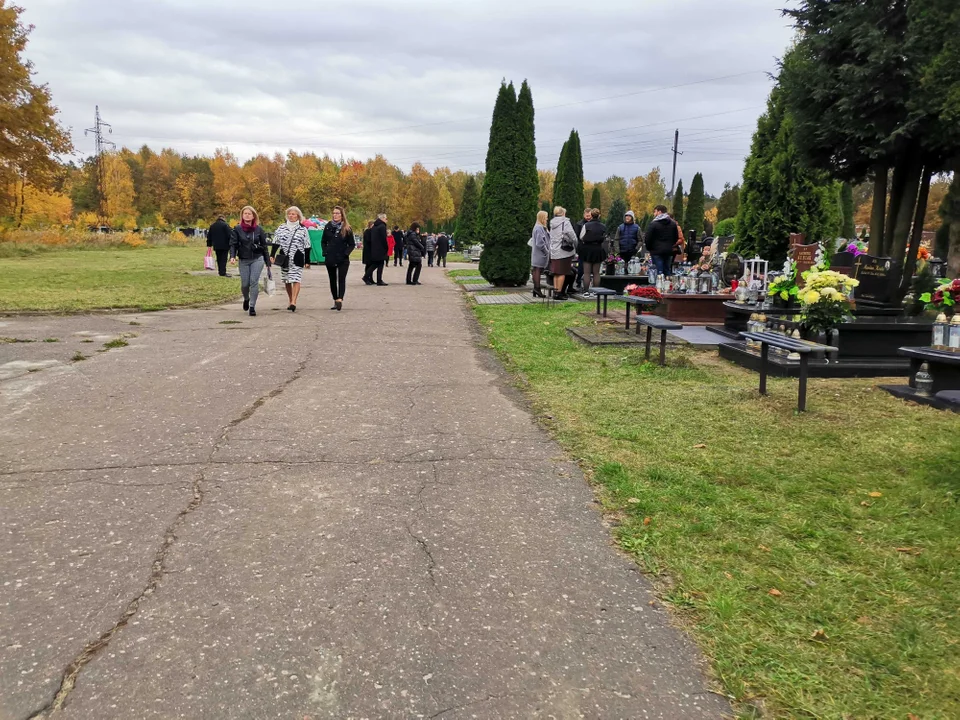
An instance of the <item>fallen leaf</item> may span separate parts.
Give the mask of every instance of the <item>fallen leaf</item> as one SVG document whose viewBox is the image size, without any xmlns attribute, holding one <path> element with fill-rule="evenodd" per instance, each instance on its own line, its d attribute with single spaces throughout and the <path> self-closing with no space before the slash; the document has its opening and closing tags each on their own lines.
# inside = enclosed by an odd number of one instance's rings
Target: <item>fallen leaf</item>
<svg viewBox="0 0 960 720">
<path fill-rule="evenodd" d="M 775 597 L 780 597 L 782 596 L 782 592 L 775 588 L 771 588 L 768 592 L 769 595 Z"/>
<path fill-rule="evenodd" d="M 770 548 L 767 547 L 763 545 L 759 545 L 758 548 L 763 551 L 766 552 L 771 552 Z"/>
<path fill-rule="evenodd" d="M 922 548 L 908 547 L 904 547 L 900 548 L 896 548 L 897 552 L 918 556 L 922 553 Z"/>
<path fill-rule="evenodd" d="M 859 624 L 865 625 L 870 624 L 871 621 L 869 617 L 865 616 L 860 616 L 862 617 L 857 618 L 856 622 Z"/>
<path fill-rule="evenodd" d="M 725 577 L 728 579 L 732 580 L 734 579 L 732 574 L 728 572 L 724 572 Z"/>
<path fill-rule="evenodd" d="M 646 526 L 650 525 L 652 521 L 650 517 L 645 517 L 643 523 Z"/>
<path fill-rule="evenodd" d="M 920 720 L 919 716 L 916 715 L 911 713 L 908 713 L 907 720 Z"/>
<path fill-rule="evenodd" d="M 869 497 L 875 498 L 879 498 L 883 496 L 882 492 L 878 492 L 874 491 L 869 493 Z"/>
<path fill-rule="evenodd" d="M 698 444 L 692 447 L 694 447 L 694 449 L 703 449 L 707 448 L 707 445 L 705 444 Z"/>
<path fill-rule="evenodd" d="M 827 640 L 829 639 L 827 635 L 824 630 L 822 628 L 815 630 L 811 637 L 814 640 Z"/>
<path fill-rule="evenodd" d="M 873 504 L 867 501 L 861 501 L 860 505 L 864 507 L 871 507 L 872 505 Z"/>
<path fill-rule="evenodd" d="M 656 607 L 656 601 L 652 600 L 648 602 L 648 605 L 652 607 Z"/>
<path fill-rule="evenodd" d="M 548 326 L 552 324 L 548 321 L 544 321 L 544 323 L 543 324 Z"/>
<path fill-rule="evenodd" d="M 626 503 L 633 504 L 639 504 L 641 501 L 637 498 L 629 498 Z"/>
</svg>

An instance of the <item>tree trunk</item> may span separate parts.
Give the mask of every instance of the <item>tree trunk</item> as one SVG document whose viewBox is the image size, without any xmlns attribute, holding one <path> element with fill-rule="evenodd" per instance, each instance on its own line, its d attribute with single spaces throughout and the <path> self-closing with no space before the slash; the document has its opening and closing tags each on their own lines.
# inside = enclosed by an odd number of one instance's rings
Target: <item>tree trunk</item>
<svg viewBox="0 0 960 720">
<path fill-rule="evenodd" d="M 17 229 L 20 229 L 22 225 L 24 213 L 25 199 L 25 192 L 26 174 L 22 172 L 21 177 L 20 205 L 17 225 Z"/>
<path fill-rule="evenodd" d="M 869 251 L 871 255 L 878 256 L 883 255 L 884 237 L 884 224 L 887 196 L 888 174 L 888 165 L 879 163 L 874 170 L 874 192 L 871 219 Z"/>
<path fill-rule="evenodd" d="M 913 226 L 900 286 L 900 298 L 906 295 L 910 288 L 917 264 L 917 256 L 922 238 L 924 221 L 928 202 L 932 171 L 928 166 L 923 169 L 913 222 Z"/>
<path fill-rule="evenodd" d="M 900 200 L 904 192 L 904 186 L 907 181 L 909 160 L 908 153 L 904 153 L 894 164 L 890 193 L 884 228 L 883 256 L 892 256 L 895 242 L 894 240 L 900 207 Z M 909 213 L 912 220 L 912 205 Z"/>
<path fill-rule="evenodd" d="M 924 171 L 922 158 L 919 153 L 914 152 L 906 164 L 900 186 L 900 196 L 891 195 L 890 204 L 896 204 L 897 208 L 895 216 L 896 220 L 893 233 L 893 243 L 890 254 L 891 260 L 903 269 L 906 252 L 917 201 L 917 197 L 922 175 Z M 894 190 L 898 190 L 896 180 L 894 184 Z"/>
</svg>

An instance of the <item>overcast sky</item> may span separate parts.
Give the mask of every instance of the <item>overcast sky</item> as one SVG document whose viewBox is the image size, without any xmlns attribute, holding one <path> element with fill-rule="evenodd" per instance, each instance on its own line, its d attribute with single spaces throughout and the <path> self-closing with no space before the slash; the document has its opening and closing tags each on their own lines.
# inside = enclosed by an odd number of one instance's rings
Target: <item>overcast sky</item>
<svg viewBox="0 0 960 720">
<path fill-rule="evenodd" d="M 343 0 L 334 3 L 305 0 L 28 0 L 23 20 L 36 26 L 27 52 L 41 82 L 48 83 L 80 156 L 93 154 L 93 138 L 83 136 L 98 105 L 117 145 L 169 147 L 194 155 L 226 146 L 240 158 L 290 149 L 365 159 L 379 152 L 406 170 L 414 162 L 474 171 L 483 170 L 491 111 L 501 79 L 530 82 L 534 95 L 539 167 L 553 169 L 571 127 L 582 134 L 585 178 L 599 182 L 614 173 L 629 178 L 659 166 L 670 183 L 673 130 L 680 129 L 678 176 L 688 188 L 694 172 L 703 172 L 708 192 L 719 194 L 725 181 L 738 182 L 757 117 L 762 111 L 771 85 L 769 76 L 794 34 L 780 10 L 786 0 L 602 0 L 567 4 L 553 0 Z"/>
</svg>

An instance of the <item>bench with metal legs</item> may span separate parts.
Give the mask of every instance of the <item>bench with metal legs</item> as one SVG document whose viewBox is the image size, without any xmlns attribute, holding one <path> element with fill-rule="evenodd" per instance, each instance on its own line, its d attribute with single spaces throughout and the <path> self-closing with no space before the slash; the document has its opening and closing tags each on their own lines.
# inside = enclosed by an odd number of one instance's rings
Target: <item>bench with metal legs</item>
<svg viewBox="0 0 960 720">
<path fill-rule="evenodd" d="M 631 306 L 637 307 L 637 316 L 639 317 L 642 308 L 656 306 L 658 301 L 648 298 L 641 298 L 628 295 L 623 296 L 617 296 L 617 300 L 625 301 L 626 305 L 626 330 L 629 331 L 630 327 L 630 320 Z"/>
<path fill-rule="evenodd" d="M 682 324 L 671 321 L 656 315 L 637 315 L 635 332 L 639 335 L 641 331 L 641 326 L 646 326 L 645 360 L 649 361 L 651 352 L 652 334 L 654 329 L 661 330 L 660 345 L 659 365 L 664 366 L 667 336 L 668 330 L 678 330 L 683 328 Z"/>
<path fill-rule="evenodd" d="M 769 356 L 769 350 L 771 346 L 799 355 L 799 372 L 798 410 L 803 413 L 806 409 L 806 400 L 808 376 L 808 363 L 810 354 L 819 351 L 827 352 L 837 350 L 831 346 L 795 339 L 777 333 L 765 332 L 740 332 L 741 336 L 748 340 L 760 343 L 761 349 L 760 356 L 761 357 L 759 391 L 761 395 L 767 395 L 767 376 Z"/>
<path fill-rule="evenodd" d="M 603 301 L 602 317 L 607 318 L 608 298 L 616 295 L 616 291 L 606 288 L 595 287 L 590 289 L 590 292 L 594 293 L 596 297 L 596 312 L 599 316 L 601 313 L 601 297 Z"/>
</svg>

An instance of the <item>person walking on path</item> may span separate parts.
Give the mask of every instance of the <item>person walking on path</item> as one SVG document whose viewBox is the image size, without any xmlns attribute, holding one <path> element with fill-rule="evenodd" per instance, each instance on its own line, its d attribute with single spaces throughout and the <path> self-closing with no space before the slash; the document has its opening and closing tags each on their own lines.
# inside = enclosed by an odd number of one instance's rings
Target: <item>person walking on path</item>
<svg viewBox="0 0 960 720">
<path fill-rule="evenodd" d="M 385 264 L 386 267 L 389 267 L 391 260 L 394 256 L 396 249 L 396 244 L 394 236 L 392 232 L 387 232 L 387 243 L 388 247 L 387 256 Z"/>
<path fill-rule="evenodd" d="M 440 267 L 442 261 L 442 265 L 445 269 L 447 261 L 447 255 L 450 249 L 450 242 L 448 236 L 445 234 L 440 234 L 437 240 L 437 246 L 436 250 L 437 254 L 437 266 Z"/>
<path fill-rule="evenodd" d="M 394 266 L 403 266 L 404 252 L 404 235 L 398 226 L 394 226 L 392 234 L 394 241 Z"/>
<path fill-rule="evenodd" d="M 259 279 L 264 268 L 271 265 L 266 234 L 260 226 L 257 212 L 250 206 L 245 206 L 241 211 L 241 222 L 232 230 L 229 249 L 231 263 L 239 263 L 239 268 L 243 301 L 243 309 L 251 316 L 256 316 L 256 304 L 259 293 Z"/>
<path fill-rule="evenodd" d="M 657 205 L 654 210 L 654 218 L 648 227 L 645 239 L 646 248 L 650 253 L 658 274 L 671 274 L 673 259 L 679 245 L 680 237 L 678 225 L 667 212 L 666 205 Z"/>
<path fill-rule="evenodd" d="M 370 249 L 371 245 L 370 240 L 371 230 L 373 225 L 373 221 L 368 221 L 367 225 L 362 234 L 361 253 L 361 261 L 364 266 L 364 273 L 362 279 L 365 285 L 370 285 L 374 284 L 372 280 L 368 278 L 368 273 L 372 273 L 369 267 L 370 263 Z"/>
<path fill-rule="evenodd" d="M 606 235 L 606 227 L 599 219 L 601 214 L 599 209 L 595 208 L 590 210 L 590 220 L 583 224 L 580 234 L 579 256 L 581 265 L 584 269 L 583 280 L 583 292 L 588 297 L 593 297 L 590 291 L 591 287 L 595 287 L 599 285 L 600 268 L 604 260 L 604 251 L 603 246 Z"/>
<path fill-rule="evenodd" d="M 404 238 L 404 244 L 407 251 L 408 267 L 406 277 L 406 285 L 420 285 L 419 279 L 422 268 L 422 261 L 425 250 L 425 245 L 423 240 L 420 236 L 420 225 L 414 221 L 410 227 Z"/>
<path fill-rule="evenodd" d="M 295 312 L 301 285 L 303 268 L 306 264 L 307 254 L 308 233 L 306 227 L 302 224 L 304 217 L 300 209 L 295 205 L 286 210 L 286 222 L 280 225 L 274 233 L 272 259 L 276 256 L 276 263 L 280 266 L 282 278 L 289 299 L 288 311 Z"/>
<path fill-rule="evenodd" d="M 550 225 L 550 269 L 553 275 L 553 281 L 555 292 L 555 299 L 565 300 L 567 296 L 563 291 L 568 276 L 572 271 L 572 263 L 576 250 L 577 240 L 576 233 L 570 221 L 566 216 L 566 209 L 557 205 L 554 209 L 554 216 Z"/>
<path fill-rule="evenodd" d="M 345 293 L 347 276 L 350 263 L 350 255 L 356 245 L 354 234 L 347 220 L 345 210 L 337 205 L 333 210 L 331 219 L 324 228 L 321 240 L 321 247 L 330 282 L 331 291 L 334 301 L 334 305 L 331 310 L 341 311 Z"/>
<path fill-rule="evenodd" d="M 227 272 L 227 268 L 232 230 L 222 215 L 209 227 L 206 246 L 214 251 L 218 268 L 219 275 L 226 278 Z"/>
<path fill-rule="evenodd" d="M 437 243 L 436 236 L 432 234 L 427 234 L 425 241 L 425 247 L 428 260 L 428 267 L 433 267 L 434 263 L 434 256 L 436 251 Z"/>
<path fill-rule="evenodd" d="M 541 279 L 543 271 L 549 266 L 550 250 L 550 236 L 547 230 L 548 213 L 542 210 L 538 212 L 536 222 L 532 231 L 531 243 L 531 263 L 534 288 L 532 293 L 534 297 L 544 298 L 541 288 Z"/>
<path fill-rule="evenodd" d="M 620 225 L 616 233 L 615 239 L 619 256 L 623 259 L 625 266 L 637 253 L 641 239 L 641 234 L 639 226 L 636 222 L 634 212 L 629 209 L 625 214 L 624 223 Z"/>
<path fill-rule="evenodd" d="M 386 214 L 380 214 L 369 229 L 364 234 L 365 274 L 363 279 L 366 285 L 388 286 L 383 280 L 384 265 L 388 256 L 388 248 Z M 377 278 L 374 284 L 373 275 L 376 270 Z"/>
</svg>

